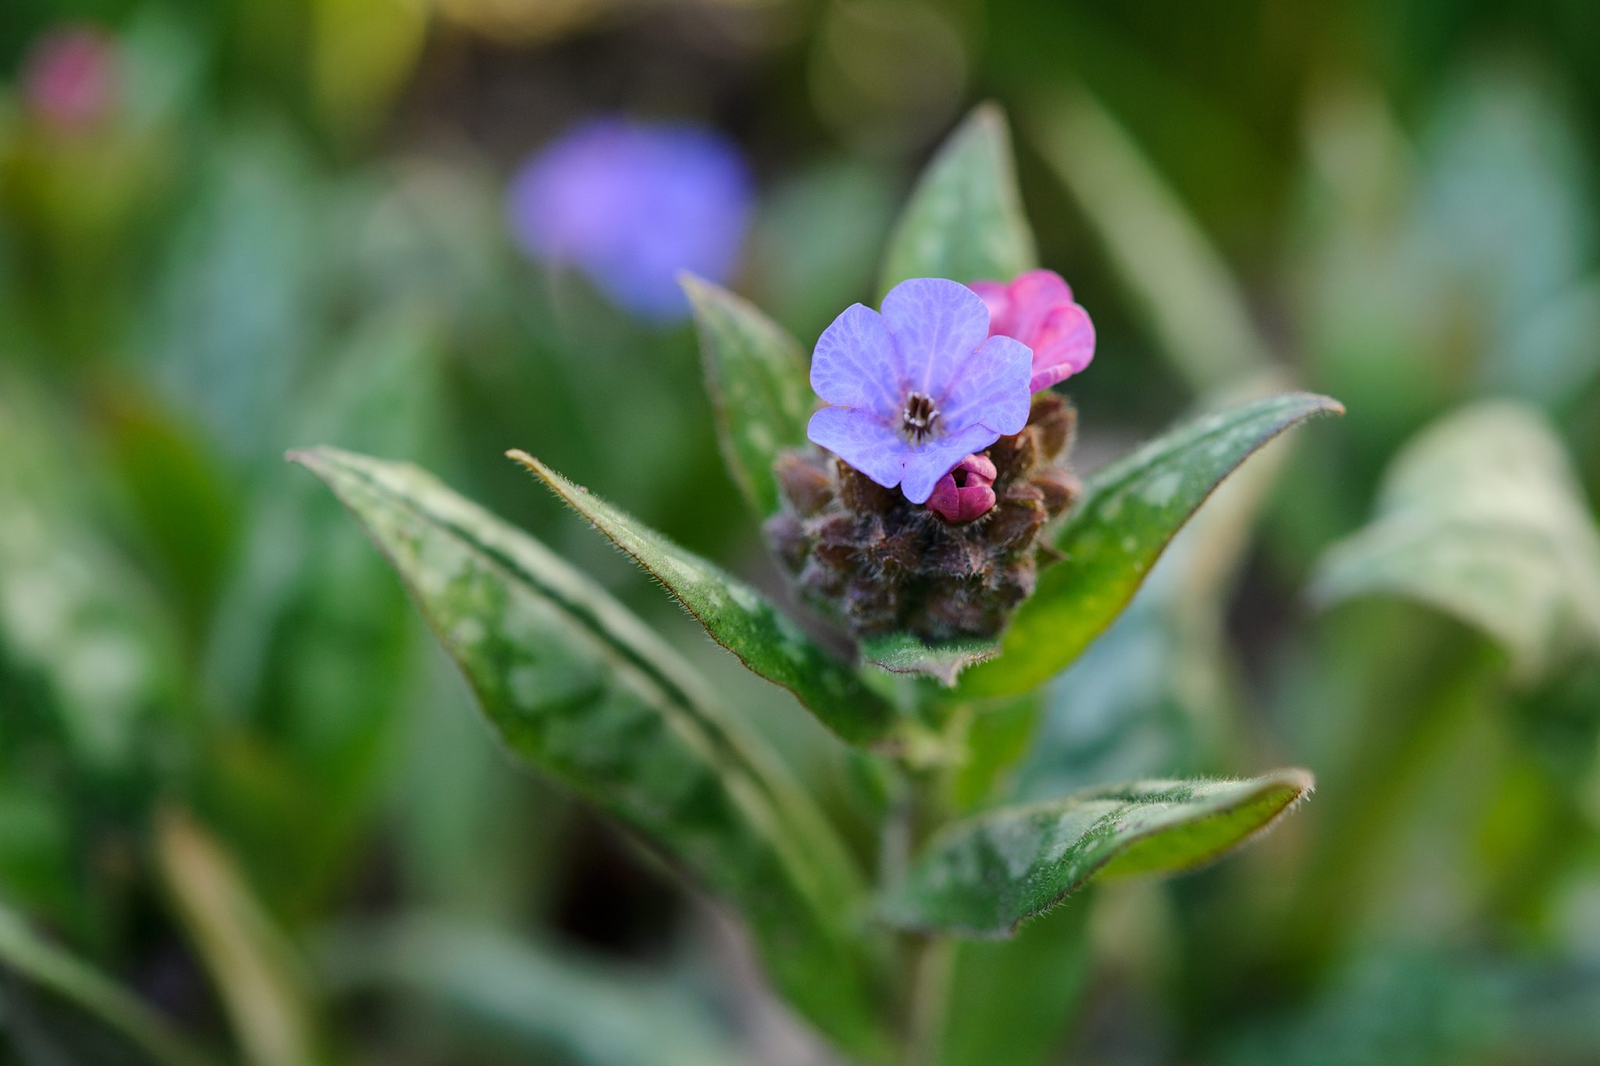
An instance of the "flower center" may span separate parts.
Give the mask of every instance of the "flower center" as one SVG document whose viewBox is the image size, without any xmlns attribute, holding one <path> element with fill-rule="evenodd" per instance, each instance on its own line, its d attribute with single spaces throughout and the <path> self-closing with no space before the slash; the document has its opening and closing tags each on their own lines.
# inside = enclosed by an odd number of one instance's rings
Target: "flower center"
<svg viewBox="0 0 1600 1066">
<path fill-rule="evenodd" d="M 932 398 L 922 393 L 912 393 L 907 398 L 902 415 L 901 433 L 913 445 L 921 444 L 934 436 L 940 413 L 934 406 Z"/>
</svg>

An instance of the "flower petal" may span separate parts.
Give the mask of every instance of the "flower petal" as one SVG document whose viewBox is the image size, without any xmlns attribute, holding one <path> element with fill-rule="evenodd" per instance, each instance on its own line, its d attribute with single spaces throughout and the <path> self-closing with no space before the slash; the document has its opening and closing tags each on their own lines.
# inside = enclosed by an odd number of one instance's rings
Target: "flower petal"
<svg viewBox="0 0 1600 1066">
<path fill-rule="evenodd" d="M 1002 434 L 978 423 L 907 451 L 900 486 L 907 499 L 914 503 L 921 504 L 926 502 L 940 479 L 949 472 L 969 453 L 983 449 L 994 443 Z"/>
<path fill-rule="evenodd" d="M 951 473 L 946 473 L 937 482 L 926 503 L 927 507 L 953 523 L 958 520 L 960 505 L 959 490 Z"/>
<path fill-rule="evenodd" d="M 974 281 L 969 286 L 984 302 L 990 313 L 990 334 L 1013 335 L 1005 328 L 1009 323 L 1012 304 L 1009 287 L 1006 283 L 997 281 Z"/>
<path fill-rule="evenodd" d="M 980 483 L 958 489 L 959 504 L 955 521 L 961 522 L 971 521 L 987 513 L 996 505 L 997 497 L 992 485 Z"/>
<path fill-rule="evenodd" d="M 900 385 L 903 374 L 900 355 L 882 316 L 858 302 L 842 312 L 821 335 L 814 351 L 810 372 L 810 381 L 815 392 L 826 402 L 844 407 L 865 409 L 884 419 L 898 418 L 905 400 Z"/>
<path fill-rule="evenodd" d="M 842 407 L 827 407 L 814 412 L 808 424 L 808 439 L 837 455 L 847 463 L 885 488 L 892 488 L 901 483 L 903 469 L 913 449 L 893 429 L 868 411 Z"/>
<path fill-rule="evenodd" d="M 982 298 L 968 287 L 944 278 L 909 279 L 894 287 L 883 299 L 882 316 L 900 354 L 906 391 L 917 391 L 935 397 L 946 392 L 951 379 L 989 335 L 989 311 Z"/>
<path fill-rule="evenodd" d="M 997 478 L 998 472 L 994 462 L 985 454 L 971 454 L 964 458 L 958 465 L 956 469 L 966 471 L 968 476 L 968 485 L 979 479 L 991 483 Z"/>
<path fill-rule="evenodd" d="M 952 472 L 940 478 L 926 504 L 928 508 L 953 524 L 964 523 L 980 517 L 994 507 L 997 498 L 990 482 L 980 480 L 958 487 L 955 482 Z"/>
<path fill-rule="evenodd" d="M 971 425 L 982 424 L 995 432 L 996 437 L 1020 432 L 1027 422 L 1031 400 L 1029 381 L 1032 371 L 1032 353 L 1025 345 L 1008 337 L 995 336 L 989 339 L 962 366 L 948 390 L 937 402 L 947 433 L 958 433 Z"/>
<path fill-rule="evenodd" d="M 1010 284 L 1010 294 L 1015 305 L 1027 308 L 1046 308 L 1059 304 L 1073 302 L 1073 293 L 1067 282 L 1056 272 L 1045 269 L 1037 269 L 1019 274 Z"/>
<path fill-rule="evenodd" d="M 1038 333 L 1033 351 L 1031 391 L 1038 391 L 1082 371 L 1092 362 L 1096 337 L 1093 325 L 1087 313 L 1079 304 L 1069 304 L 1053 310 L 1045 319 Z"/>
</svg>

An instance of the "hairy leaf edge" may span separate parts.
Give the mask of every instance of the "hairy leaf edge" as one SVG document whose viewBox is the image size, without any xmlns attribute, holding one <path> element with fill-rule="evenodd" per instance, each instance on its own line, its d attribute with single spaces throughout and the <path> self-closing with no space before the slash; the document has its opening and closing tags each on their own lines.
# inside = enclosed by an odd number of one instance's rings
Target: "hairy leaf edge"
<svg viewBox="0 0 1600 1066">
<path fill-rule="evenodd" d="M 621 542 L 576 504 L 569 490 L 587 491 L 573 484 L 532 455 L 520 449 L 511 449 L 504 454 L 535 475 L 577 515 L 602 535 L 619 551 L 628 557 L 653 578 L 687 614 L 694 618 L 715 642 L 733 655 L 753 674 L 789 692 L 804 706 L 805 702 L 794 688 L 770 677 L 756 668 L 744 654 L 717 635 L 702 616 L 644 559 Z M 885 735 L 866 740 L 866 733 L 861 737 L 850 737 L 842 734 L 819 713 L 816 718 L 838 738 L 850 743 L 866 743 L 875 750 L 893 750 L 897 745 L 895 738 Z M 886 727 L 892 724 L 893 708 L 886 703 L 878 703 Z M 863 685 L 861 691 L 863 700 L 873 700 L 878 698 Z M 753 593 L 775 610 L 779 610 L 752 588 Z M 842 662 L 838 665 L 842 670 L 847 668 Z"/>
<path fill-rule="evenodd" d="M 1122 615 L 1172 541 L 1193 518 L 1217 490 L 1243 463 L 1285 432 L 1309 420 L 1326 415 L 1340 417 L 1347 413 L 1344 404 L 1328 396 L 1307 392 L 1287 393 L 1278 399 L 1298 398 L 1318 401 L 1316 405 L 1277 425 L 1259 439 L 1222 472 L 1180 522 L 1172 528 L 1145 566 L 1141 568 L 1133 585 L 1105 622 L 1080 651 L 1080 655 Z M 1079 505 L 1061 520 L 1052 539 L 1057 545 L 1075 518 L 1105 490 L 1105 483 L 1126 477 L 1140 449 L 1090 477 L 1088 489 Z M 1076 661 L 1076 656 L 1043 678 L 1030 678 L 1025 686 L 977 684 L 958 694 L 979 697 L 1016 695 L 1059 675 Z M 972 665 L 981 666 L 1003 663 L 1005 647 L 1003 634 L 997 656 Z M 968 675 L 968 679 L 986 677 L 988 672 L 980 670 Z M 1059 560 L 1050 567 L 1059 566 L 1065 560 Z M 1026 610 L 1027 600 L 1019 610 Z"/>
<path fill-rule="evenodd" d="M 1200 825 L 1264 798 L 1275 789 L 1287 788 L 1293 792 L 1272 815 L 1240 837 L 1179 870 L 1159 871 L 1113 876 L 1114 879 L 1138 880 L 1187 874 L 1215 863 L 1233 851 L 1261 837 L 1314 792 L 1315 780 L 1310 771 L 1295 766 L 1257 777 L 1262 787 L 1233 804 L 1207 813 L 1182 826 Z M 1155 838 L 1176 827 L 1156 826 L 1134 836 L 1039 908 L 1018 918 L 1001 932 L 959 925 L 939 925 L 891 918 L 879 911 L 879 919 L 893 928 L 929 936 L 939 935 L 984 942 L 1002 942 L 1014 938 L 1024 924 L 1053 910 L 1097 878 L 1135 846 Z M 984 813 L 948 825 L 930 842 L 929 850 L 938 847 L 941 838 L 954 835 L 967 826 L 984 818 Z M 1092 789 L 1069 798 L 1093 799 L 1097 790 Z M 1047 800 L 1033 806 L 1047 806 L 1060 801 Z"/>
</svg>

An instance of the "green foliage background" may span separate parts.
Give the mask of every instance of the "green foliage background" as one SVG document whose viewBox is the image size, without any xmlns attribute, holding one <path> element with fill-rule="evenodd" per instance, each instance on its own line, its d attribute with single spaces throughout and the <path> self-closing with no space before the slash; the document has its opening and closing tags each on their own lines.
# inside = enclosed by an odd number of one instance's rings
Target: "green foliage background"
<svg viewBox="0 0 1600 1066">
<path fill-rule="evenodd" d="M 1068 277 L 1100 331 L 1096 364 L 1067 388 L 1082 416 L 1076 464 L 1114 492 L 1118 459 L 1191 411 L 1296 388 L 1338 396 L 1350 413 L 1266 448 L 1211 496 L 1110 630 L 1041 690 L 960 721 L 968 757 L 950 792 L 958 815 L 1137 780 L 1313 769 L 1318 796 L 1248 852 L 1189 878 L 1106 883 L 999 943 L 963 942 L 937 961 L 950 975 L 922 1060 L 952 1063 L 1589 1063 L 1600 1057 L 1600 547 L 1600 326 L 1595 175 L 1600 158 L 1600 8 L 1549 2 L 1129 5 L 1031 0 L 672 2 L 10 0 L 0 14 L 0 1062 L 800 1063 L 831 1053 L 774 998 L 752 954 L 787 960 L 770 981 L 836 992 L 807 1006 L 849 1037 L 854 944 L 831 927 L 847 864 L 746 851 L 697 872 L 725 896 L 764 890 L 755 949 L 650 851 L 507 758 L 390 569 L 322 486 L 281 460 L 285 449 L 322 444 L 422 466 L 549 547 L 659 633 L 661 658 L 704 672 L 737 728 L 783 756 L 776 777 L 813 796 L 833 838 L 805 850 L 863 864 L 896 786 L 730 655 L 501 453 L 519 446 L 693 552 L 781 599 L 743 500 L 765 490 L 725 473 L 693 329 L 636 325 L 571 277 L 552 277 L 517 257 L 504 230 L 502 189 L 516 160 L 574 120 L 606 109 L 701 118 L 733 134 L 758 168 L 762 202 L 736 287 L 808 346 L 833 314 L 905 273 L 889 246 L 914 176 L 976 101 L 1004 107 L 1038 260 Z M 29 114 L 17 77 L 38 34 L 73 19 L 111 32 L 120 62 L 114 119 L 90 137 L 55 138 Z M 1013 253 L 977 238 L 945 248 L 952 276 Z M 977 666 L 963 691 L 1014 696 L 1018 674 Z M 673 773 L 692 772 L 696 744 L 640 750 Z M 735 803 L 694 807 L 693 818 L 756 818 Z M 557 779 L 583 747 L 538 753 Z"/>
</svg>

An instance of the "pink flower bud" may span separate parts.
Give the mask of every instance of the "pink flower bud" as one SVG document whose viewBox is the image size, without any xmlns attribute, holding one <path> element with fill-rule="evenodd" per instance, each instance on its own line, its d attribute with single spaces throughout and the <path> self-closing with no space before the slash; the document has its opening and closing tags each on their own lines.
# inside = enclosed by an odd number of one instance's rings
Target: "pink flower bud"
<svg viewBox="0 0 1600 1066">
<path fill-rule="evenodd" d="M 986 456 L 975 454 L 966 457 L 951 471 L 943 476 L 936 485 L 927 502 L 929 508 L 951 523 L 969 522 L 985 514 L 995 506 L 996 498 L 992 483 L 997 475 L 995 464 Z"/>
</svg>

